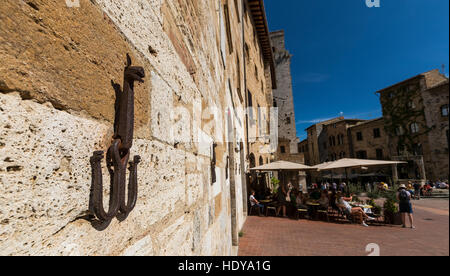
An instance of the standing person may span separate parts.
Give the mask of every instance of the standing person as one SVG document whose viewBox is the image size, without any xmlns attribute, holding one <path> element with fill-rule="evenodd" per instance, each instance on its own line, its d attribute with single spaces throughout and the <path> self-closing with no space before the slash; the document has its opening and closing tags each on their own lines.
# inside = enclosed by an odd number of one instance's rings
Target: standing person
<svg viewBox="0 0 450 276">
<path fill-rule="evenodd" d="M 332 185 L 332 190 L 336 192 L 337 192 L 337 186 L 336 182 L 333 182 Z"/>
<path fill-rule="evenodd" d="M 368 181 L 366 184 L 366 191 L 368 192 L 372 192 L 371 185 Z"/>
<path fill-rule="evenodd" d="M 413 185 L 414 189 L 414 193 L 415 197 L 416 200 L 420 200 L 421 192 L 422 185 L 420 183 L 416 182 Z"/>
<path fill-rule="evenodd" d="M 286 207 L 288 204 L 287 200 L 286 202 L 287 195 L 284 185 L 280 185 L 277 195 L 278 204 L 277 213 L 276 215 L 279 216 L 280 211 L 283 210 L 283 218 L 287 218 L 286 211 Z"/>
<path fill-rule="evenodd" d="M 398 199 L 400 203 L 399 205 L 400 209 L 400 213 L 402 214 L 402 218 L 403 228 L 406 228 L 406 214 L 408 214 L 411 226 L 411 229 L 415 229 L 414 223 L 413 220 L 413 211 L 411 201 L 411 194 L 407 191 L 406 186 L 402 184 L 399 189 L 397 195 L 397 199 Z"/>
</svg>

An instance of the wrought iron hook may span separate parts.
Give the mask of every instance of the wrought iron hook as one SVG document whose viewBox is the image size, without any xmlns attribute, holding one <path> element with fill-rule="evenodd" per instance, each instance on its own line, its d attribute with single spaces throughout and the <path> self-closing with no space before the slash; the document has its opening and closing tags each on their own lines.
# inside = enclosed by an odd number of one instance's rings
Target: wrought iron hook
<svg viewBox="0 0 450 276">
<path fill-rule="evenodd" d="M 106 163 L 108 171 L 110 175 L 110 190 L 109 207 L 108 212 L 105 211 L 103 203 L 103 178 L 101 165 L 104 155 L 104 151 L 96 151 L 91 158 L 92 178 L 92 189 L 91 193 L 92 211 L 96 217 L 101 222 L 107 222 L 119 216 L 124 220 L 134 208 L 136 204 L 138 191 L 137 174 L 137 167 L 141 160 L 141 156 L 134 156 L 132 161 L 129 164 L 130 155 L 130 151 L 133 142 L 134 128 L 134 82 L 144 82 L 145 74 L 144 68 L 131 66 L 132 62 L 130 57 L 127 53 L 127 64 L 124 70 L 124 75 L 123 92 L 120 85 L 112 83 L 116 94 L 114 131 L 113 142 L 109 148 L 106 155 Z M 128 184 L 128 194 L 127 201 L 125 200 L 126 188 L 126 171 L 128 162 L 130 172 Z"/>
</svg>

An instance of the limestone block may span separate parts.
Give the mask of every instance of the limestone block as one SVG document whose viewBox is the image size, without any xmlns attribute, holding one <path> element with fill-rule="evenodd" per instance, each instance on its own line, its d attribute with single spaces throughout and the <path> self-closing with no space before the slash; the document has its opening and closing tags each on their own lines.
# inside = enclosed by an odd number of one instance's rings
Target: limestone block
<svg viewBox="0 0 450 276">
<path fill-rule="evenodd" d="M 155 224 L 166 216 L 174 212 L 178 203 L 183 207 L 185 203 L 185 152 L 168 146 L 156 141 L 138 140 L 135 144 L 136 153 L 142 157 L 142 162 L 138 171 L 139 185 L 140 190 L 139 203 L 136 209 L 147 219 L 141 220 L 142 226 Z"/>
<path fill-rule="evenodd" d="M 181 96 L 184 102 L 191 102 L 193 95 L 197 90 L 193 81 L 189 73 L 184 66 L 180 66 L 181 62 L 170 40 L 162 28 L 163 20 L 161 9 L 164 1 L 159 1 L 155 0 L 149 1 L 142 1 L 126 0 L 122 1 L 108 0 L 96 0 L 99 6 L 112 20 L 129 40 L 150 62 L 156 69 L 163 79 L 167 80 L 171 88 L 177 95 Z"/>
<path fill-rule="evenodd" d="M 111 254 L 126 244 L 129 238 L 140 235 L 151 226 L 175 211 L 177 205 L 185 206 L 185 152 L 155 141 L 135 139 L 131 155 L 142 155 L 142 161 L 138 170 L 139 195 L 137 206 L 126 222 L 117 227 L 122 230 L 107 236 L 115 231 L 98 233 L 89 223 L 76 220 L 88 210 L 91 176 L 89 159 L 93 151 L 107 148 L 112 131 L 109 125 L 69 114 L 31 101 L 23 101 L 18 93 L 0 94 L 1 111 L 0 115 L 1 143 L 5 146 L 0 147 L 0 185 L 3 191 L 0 196 L 0 221 L 2 225 L 0 232 L 0 253 L 5 254 L 60 254 L 64 255 L 93 254 Z M 110 243 L 111 248 L 92 242 L 92 239 Z"/>
<path fill-rule="evenodd" d="M 0 252 L 7 254 L 17 252 L 18 248 L 25 250 L 37 244 L 62 228 L 88 209 L 91 170 L 89 160 L 93 151 L 103 147 L 106 134 L 111 132 L 111 127 L 106 124 L 75 116 L 54 109 L 47 105 L 43 105 L 30 101 L 23 101 L 17 92 L 9 94 L 0 94 L 0 142 L 5 145 L 0 148 L 0 185 L 2 192 L 0 196 L 0 221 L 3 225 L 0 229 Z"/>
<path fill-rule="evenodd" d="M 189 207 L 197 201 L 203 198 L 203 187 L 202 178 L 200 174 L 190 174 L 186 176 L 187 181 L 186 186 L 187 186 L 186 195 L 186 203 L 188 207 Z"/>
<path fill-rule="evenodd" d="M 192 222 L 188 221 L 184 215 L 174 223 L 168 227 L 158 236 L 158 240 L 159 244 L 163 246 L 159 255 L 166 256 L 184 256 L 192 254 L 192 229 L 193 225 Z"/>
<path fill-rule="evenodd" d="M 31 1 L 13 0 L 4 0 L 0 6 L 0 61 L 0 91 L 19 91 L 24 98 L 37 100 L 42 103 L 51 102 L 54 107 L 61 110 L 71 110 L 87 113 L 98 119 L 104 119 L 112 123 L 114 119 L 114 107 L 115 93 L 111 84 L 112 80 L 120 84 L 123 82 L 123 71 L 126 60 L 126 53 L 130 54 L 135 65 L 143 66 L 148 74 L 150 65 L 135 55 L 135 50 L 126 42 L 124 38 L 102 11 L 89 0 L 80 0 L 80 8 L 68 8 L 64 0 L 35 0 Z M 136 127 L 147 125 L 149 106 L 148 92 L 151 84 L 148 77 L 145 83 L 136 87 Z"/>
<path fill-rule="evenodd" d="M 170 144 L 174 144 L 173 121 L 173 93 L 171 89 L 156 73 L 152 72 L 151 77 L 154 89 L 153 89 L 151 97 L 151 104 L 153 107 L 151 111 L 151 130 L 153 136 L 158 139 L 162 141 L 166 142 Z"/>
<path fill-rule="evenodd" d="M 173 110 L 174 123 L 173 127 L 174 141 L 177 144 L 181 144 L 185 149 L 189 150 L 193 148 L 193 133 L 192 129 L 193 123 L 193 118 L 191 114 L 191 107 L 183 105 L 177 105 Z"/>
<path fill-rule="evenodd" d="M 125 256 L 153 256 L 154 254 L 153 242 L 152 241 L 151 236 L 146 236 L 130 247 L 128 247 L 122 255 Z"/>
</svg>

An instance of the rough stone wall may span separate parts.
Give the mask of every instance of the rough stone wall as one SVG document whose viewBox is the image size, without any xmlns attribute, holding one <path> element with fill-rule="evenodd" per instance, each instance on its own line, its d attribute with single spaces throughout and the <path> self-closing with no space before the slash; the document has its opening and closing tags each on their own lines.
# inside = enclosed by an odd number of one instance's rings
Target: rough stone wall
<svg viewBox="0 0 450 276">
<path fill-rule="evenodd" d="M 226 179 L 227 159 L 230 147 L 243 138 L 243 126 L 231 126 L 226 119 L 226 109 L 238 103 L 236 56 L 225 55 L 221 46 L 226 38 L 221 22 L 224 1 L 188 0 L 171 1 L 151 0 L 146 1 L 80 0 L 80 8 L 69 8 L 60 0 L 6 0 L 0 7 L 0 180 L 0 255 L 232 255 L 232 228 L 231 213 L 235 211 L 235 232 L 244 224 L 242 182 Z M 141 155 L 143 160 L 138 169 L 139 194 L 136 207 L 125 222 L 114 220 L 106 230 L 98 231 L 85 219 L 88 209 L 91 176 L 89 159 L 94 151 L 108 149 L 113 129 L 115 95 L 110 81 L 122 83 L 126 52 L 130 54 L 134 65 L 144 66 L 146 73 L 145 83 L 136 87 L 135 136 L 132 154 Z M 233 1 L 228 1 L 236 50 L 243 48 Z M 212 184 L 210 175 L 211 147 L 214 140 L 220 143 L 217 148 L 216 183 Z M 233 163 L 236 180 L 244 173 L 237 169 L 243 161 L 237 154 Z M 235 111 L 240 120 L 244 122 L 244 112 Z M 204 110 L 210 110 L 214 117 L 205 117 Z M 226 129 L 235 129 L 230 138 Z M 232 197 L 236 200 L 233 211 Z"/>
<path fill-rule="evenodd" d="M 248 6 L 244 15 L 244 53 L 246 73 L 247 91 L 248 102 L 252 101 L 252 117 L 249 113 L 249 134 L 250 152 L 255 156 L 256 164 L 259 165 L 259 160 L 262 159 L 264 164 L 271 160 L 271 152 L 269 136 L 270 132 L 268 125 L 270 119 L 270 115 L 269 111 L 273 104 L 272 99 L 272 91 L 270 83 L 270 75 L 267 74 L 266 65 L 263 58 L 262 50 L 251 13 Z M 250 95 L 252 99 L 249 99 Z M 245 1 L 247 5 L 249 4 Z"/>
<path fill-rule="evenodd" d="M 285 38 L 284 31 L 272 32 L 271 37 L 275 61 L 275 68 L 277 83 L 277 89 L 273 89 L 273 97 L 277 104 L 279 117 L 278 130 L 279 138 L 289 140 L 290 144 L 288 148 L 290 153 L 294 154 L 298 153 L 298 144 L 299 140 L 297 136 L 295 114 L 292 83 L 291 68 L 291 55 L 285 47 Z"/>
<path fill-rule="evenodd" d="M 309 154 L 309 148 L 308 139 L 304 139 L 306 140 L 301 141 L 298 146 L 299 146 L 299 153 L 302 153 L 304 156 L 305 164 L 307 165 L 311 165 L 311 162 Z"/>
<path fill-rule="evenodd" d="M 339 117 L 330 120 L 318 123 L 312 126 L 307 129 L 308 139 L 307 137 L 308 145 L 308 153 L 310 160 L 312 166 L 319 164 L 325 161 L 328 157 L 328 151 L 323 147 L 324 143 L 328 143 L 328 135 L 326 129 L 326 125 L 338 122 L 345 119 L 343 117 Z"/>
<path fill-rule="evenodd" d="M 383 160 L 390 160 L 389 149 L 387 145 L 388 141 L 388 137 L 385 131 L 384 126 L 384 122 L 383 118 L 378 119 L 363 123 L 349 128 L 349 133 L 351 140 L 351 148 L 352 154 L 351 158 L 356 158 L 356 153 L 359 151 L 367 151 L 367 158 L 375 160 L 377 159 L 377 149 L 381 149 L 383 153 Z M 380 137 L 374 137 L 374 129 L 380 129 Z M 362 133 L 363 139 L 362 141 L 358 141 L 357 136 L 358 131 Z"/>
<path fill-rule="evenodd" d="M 311 161 L 311 165 L 316 165 L 320 163 L 319 148 L 319 136 L 321 132 L 323 126 L 321 125 L 315 125 L 307 129 L 308 133 L 308 142 L 309 148 L 308 146 L 310 161 Z"/>
<path fill-rule="evenodd" d="M 383 107 L 383 116 L 385 120 L 385 128 L 389 139 L 388 143 L 391 156 L 398 156 L 399 146 L 404 145 L 408 154 L 413 156 L 412 146 L 416 144 L 422 146 L 423 159 L 425 167 L 425 178 L 430 179 L 438 177 L 437 175 L 445 173 L 449 169 L 438 168 L 440 163 L 444 163 L 448 162 L 448 154 L 436 154 L 436 146 L 431 146 L 438 140 L 437 144 L 442 144 L 442 137 L 445 137 L 445 131 L 442 132 L 436 131 L 436 114 L 440 114 L 440 107 L 433 106 L 433 102 L 445 102 L 445 96 L 439 97 L 440 93 L 430 93 L 429 90 L 449 80 L 437 70 L 432 70 L 400 83 L 381 91 L 380 100 Z M 419 133 L 415 134 L 411 134 L 410 125 L 415 122 L 419 125 Z M 392 125 L 397 125 L 403 127 L 404 135 L 398 135 L 392 127 Z M 415 114 L 409 117 L 408 114 Z M 404 152 L 399 155 L 406 155 Z M 431 135 L 434 139 L 429 139 Z"/>
<path fill-rule="evenodd" d="M 448 180 L 449 176 L 449 145 L 448 141 L 449 121 L 448 116 L 443 116 L 441 109 L 444 105 L 449 105 L 449 86 L 448 81 L 445 84 L 439 85 L 423 92 L 422 96 L 424 100 L 425 108 L 425 113 L 427 124 L 432 130 L 429 132 L 428 137 L 430 148 L 430 152 L 425 153 L 430 156 L 430 162 L 425 163 L 428 178 L 434 181 L 439 180 Z"/>
<path fill-rule="evenodd" d="M 426 123 L 424 113 L 420 111 L 424 109 L 424 105 L 421 93 L 426 87 L 425 78 L 419 77 L 412 79 L 407 82 L 396 85 L 387 90 L 382 93 L 380 99 L 383 110 L 383 115 L 385 122 L 385 128 L 387 135 L 388 133 L 390 155 L 394 157 L 399 155 L 399 148 L 403 145 L 408 148 L 409 152 L 412 152 L 411 148 L 413 144 L 421 144 L 425 151 L 428 147 L 428 140 L 423 133 L 426 132 Z M 414 135 L 410 134 L 410 125 L 415 122 L 419 124 L 420 130 L 421 133 Z M 397 134 L 394 126 L 401 127 L 403 130 L 404 135 L 399 135 Z M 414 115 L 410 111 L 408 106 L 409 102 L 413 103 L 412 112 L 418 113 Z M 402 96 L 402 92 L 406 89 L 410 89 L 407 96 Z"/>
</svg>

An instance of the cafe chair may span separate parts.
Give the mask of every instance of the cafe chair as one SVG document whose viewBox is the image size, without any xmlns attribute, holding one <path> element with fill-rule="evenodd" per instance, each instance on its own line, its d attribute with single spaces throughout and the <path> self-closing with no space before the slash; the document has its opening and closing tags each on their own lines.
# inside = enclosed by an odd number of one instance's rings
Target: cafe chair
<svg viewBox="0 0 450 276">
<path fill-rule="evenodd" d="M 299 220 L 300 218 L 301 215 L 304 218 L 306 218 L 307 213 L 308 215 L 308 210 L 306 209 L 297 209 L 296 215 L 296 219 Z"/>
<path fill-rule="evenodd" d="M 276 207 L 271 206 L 267 206 L 269 207 L 266 207 L 266 217 L 270 216 L 269 215 L 269 212 L 272 211 L 274 216 L 276 217 L 277 216 Z"/>
<path fill-rule="evenodd" d="M 318 217 L 321 218 L 321 217 L 325 218 L 327 222 L 330 222 L 328 210 L 317 210 Z"/>
<path fill-rule="evenodd" d="M 260 213 L 260 208 L 256 205 L 252 206 L 251 206 L 249 210 L 249 216 L 252 216 L 256 210 L 258 216 L 262 215 Z"/>
</svg>

